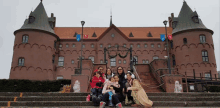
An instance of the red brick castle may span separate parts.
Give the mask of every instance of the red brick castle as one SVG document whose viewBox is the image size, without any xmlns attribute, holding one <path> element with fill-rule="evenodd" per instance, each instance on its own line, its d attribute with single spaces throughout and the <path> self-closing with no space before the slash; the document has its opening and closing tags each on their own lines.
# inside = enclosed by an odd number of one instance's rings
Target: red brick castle
<svg viewBox="0 0 220 108">
<path fill-rule="evenodd" d="M 81 52 L 81 43 L 76 41 L 76 35 L 82 33 L 82 27 L 56 27 L 56 18 L 52 12 L 49 18 L 41 1 L 34 11 L 30 13 L 29 18 L 25 20 L 23 26 L 14 32 L 15 37 L 14 46 L 14 50 L 10 74 L 10 79 L 48 80 L 65 79 L 72 79 L 75 73 L 75 69 L 79 69 L 79 59 Z M 164 56 L 167 56 L 166 41 L 162 42 L 160 38 L 160 34 L 166 34 L 165 27 L 116 27 L 112 22 L 112 18 L 110 18 L 110 27 L 83 27 L 83 34 L 88 35 L 88 38 L 83 39 L 83 73 L 90 78 L 92 71 L 99 66 L 107 67 L 111 67 L 115 73 L 116 66 L 122 66 L 126 71 L 130 69 L 130 63 L 129 52 L 127 57 L 123 58 L 118 56 L 114 58 L 110 59 L 107 56 L 107 65 L 104 61 L 104 47 L 108 48 L 114 46 L 123 46 L 128 48 L 133 47 L 132 55 L 136 60 L 135 67 L 141 78 L 144 79 L 142 73 L 152 72 L 151 76 L 145 77 L 157 83 L 156 85 L 161 83 L 158 77 L 159 76 L 168 74 L 167 61 Z M 172 42 L 169 39 L 169 51 L 172 71 L 172 75 L 183 75 L 186 73 L 191 76 L 194 74 L 199 77 L 200 75 L 214 78 L 217 73 L 216 68 L 216 63 L 214 51 L 214 47 L 212 35 L 213 35 L 213 31 L 205 27 L 195 10 L 194 13 L 184 0 L 179 16 L 175 18 L 173 12 L 168 19 L 169 28 L 167 26 L 167 34 L 173 36 Z M 171 83 L 176 77 L 169 78 L 167 77 Z M 126 51 L 121 53 L 125 55 Z M 176 78 L 181 82 L 180 78 Z"/>
</svg>

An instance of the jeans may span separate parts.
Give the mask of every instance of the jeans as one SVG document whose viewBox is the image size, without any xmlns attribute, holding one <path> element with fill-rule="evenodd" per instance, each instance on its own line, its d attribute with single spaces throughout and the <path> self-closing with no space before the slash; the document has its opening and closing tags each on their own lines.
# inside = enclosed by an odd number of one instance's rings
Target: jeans
<svg viewBox="0 0 220 108">
<path fill-rule="evenodd" d="M 92 94 L 91 98 L 92 96 L 92 101 L 94 104 L 94 106 L 99 106 L 100 102 L 102 98 L 102 89 L 100 88 L 92 88 L 91 91 L 91 96 Z"/>
<path fill-rule="evenodd" d="M 113 94 L 112 97 L 112 103 L 115 105 L 119 103 L 120 103 L 119 98 L 118 100 L 117 95 Z M 106 104 L 109 103 L 109 93 L 105 93 L 102 98 L 102 101 L 106 103 Z"/>
</svg>

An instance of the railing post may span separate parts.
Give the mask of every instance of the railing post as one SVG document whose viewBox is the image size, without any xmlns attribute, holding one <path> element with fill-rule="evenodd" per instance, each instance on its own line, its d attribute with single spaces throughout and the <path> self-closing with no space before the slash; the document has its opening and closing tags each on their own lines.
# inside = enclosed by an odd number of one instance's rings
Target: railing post
<svg viewBox="0 0 220 108">
<path fill-rule="evenodd" d="M 187 92 L 188 94 L 188 84 L 187 77 L 187 73 L 185 71 L 185 79 Z"/>
<path fill-rule="evenodd" d="M 217 82 L 217 78 L 215 73 L 215 79 Z"/>
<path fill-rule="evenodd" d="M 212 81 L 212 74 L 210 69 L 210 75 Z"/>
<path fill-rule="evenodd" d="M 200 72 L 200 77 L 202 81 L 202 74 Z"/>
</svg>

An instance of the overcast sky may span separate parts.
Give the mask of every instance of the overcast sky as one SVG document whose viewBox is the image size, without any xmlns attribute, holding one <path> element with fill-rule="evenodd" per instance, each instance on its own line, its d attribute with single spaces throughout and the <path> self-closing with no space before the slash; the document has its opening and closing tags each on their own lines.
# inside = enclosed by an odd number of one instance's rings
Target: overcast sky
<svg viewBox="0 0 220 108">
<path fill-rule="evenodd" d="M 113 23 L 118 27 L 156 27 L 160 26 L 163 27 L 163 21 L 168 19 L 171 13 L 174 13 L 174 16 L 177 17 L 183 4 L 183 0 L 43 0 L 43 4 L 49 18 L 52 12 L 56 18 L 56 27 L 81 27 L 80 21 L 83 20 L 85 21 L 85 27 L 108 27 L 110 22 L 110 11 L 112 7 Z M 0 20 L 0 68 L 0 79 L 8 79 L 10 71 L 13 53 L 13 48 L 15 36 L 14 36 L 13 32 L 18 29 L 23 25 L 25 18 L 29 17 L 30 12 L 34 10 L 40 2 L 40 0 L 0 0 L 0 11 L 1 15 Z M 220 70 L 220 56 L 219 58 L 220 51 L 219 20 L 219 13 L 220 8 L 219 4 L 219 0 L 186 0 L 187 3 L 191 8 L 194 12 L 196 10 L 203 23 L 208 28 L 214 31 L 213 37 L 215 49 L 215 55 L 217 63 L 218 70 Z"/>
</svg>

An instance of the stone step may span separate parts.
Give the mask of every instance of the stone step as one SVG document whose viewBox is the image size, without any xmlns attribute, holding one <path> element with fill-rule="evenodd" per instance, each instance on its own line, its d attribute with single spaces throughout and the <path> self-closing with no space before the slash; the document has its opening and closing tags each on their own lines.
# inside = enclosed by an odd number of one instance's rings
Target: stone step
<svg viewBox="0 0 220 108">
<path fill-rule="evenodd" d="M 216 92 L 206 93 L 208 92 L 193 92 L 185 93 L 187 92 L 181 93 L 168 93 L 164 92 L 158 93 L 148 93 L 147 91 L 147 95 L 150 96 L 186 96 L 190 97 L 199 96 L 220 96 L 220 93 Z M 91 93 L 65 93 L 49 92 L 23 92 L 23 96 L 87 96 L 89 94 Z M 20 92 L 0 92 L 0 96 L 14 96 L 18 97 L 20 96 Z"/>
<path fill-rule="evenodd" d="M 100 108 L 97 106 L 66 106 L 52 107 L 45 106 L 37 107 L 32 107 L 20 106 L 18 107 L 12 107 L 15 108 L 68 108 L 66 107 L 71 108 Z M 181 107 L 151 107 L 154 108 L 183 108 Z M 209 107 L 183 107 L 186 108 L 211 108 Z M 137 108 L 135 107 L 127 106 L 123 106 L 123 108 Z M 105 106 L 105 108 L 115 108 L 113 107 Z M 9 107 L 3 106 L 5 107 L 3 108 L 11 108 Z"/>
<path fill-rule="evenodd" d="M 220 101 L 220 96 L 212 96 L 206 97 L 208 96 L 204 97 L 201 96 L 197 97 L 187 97 L 171 96 L 148 96 L 149 99 L 153 101 Z M 86 101 L 86 96 L 58 96 L 60 97 L 54 96 L 44 97 L 40 96 L 36 96 L 34 97 L 31 96 L 27 97 L 21 97 L 23 98 L 18 97 L 17 100 L 18 102 L 23 101 Z M 0 99 L 0 101 L 14 101 L 14 97 L 9 97 L 1 96 Z"/>
<path fill-rule="evenodd" d="M 51 101 L 47 102 L 43 101 L 23 101 L 21 102 L 11 102 L 10 106 L 39 106 L 37 107 L 44 106 L 57 106 L 55 107 L 60 106 L 93 106 L 93 104 L 92 102 L 78 101 L 67 101 L 63 102 L 57 101 Z M 215 107 L 220 106 L 220 101 L 186 101 L 188 102 L 180 101 L 155 101 L 153 105 L 153 107 L 155 107 L 160 106 L 160 107 L 164 106 L 181 107 L 203 107 L 208 106 Z M 7 106 L 8 101 L 0 101 L 0 106 Z M 123 106 L 125 106 L 124 104 Z"/>
</svg>

